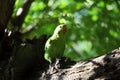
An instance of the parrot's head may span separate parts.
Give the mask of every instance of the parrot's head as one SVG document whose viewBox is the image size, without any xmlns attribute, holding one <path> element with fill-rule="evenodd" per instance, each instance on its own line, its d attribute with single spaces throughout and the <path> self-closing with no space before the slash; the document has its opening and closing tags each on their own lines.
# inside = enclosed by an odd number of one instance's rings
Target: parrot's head
<svg viewBox="0 0 120 80">
<path fill-rule="evenodd" d="M 54 32 L 55 34 L 59 34 L 63 35 L 67 32 L 67 28 L 66 25 L 61 24 L 63 25 L 58 25 L 55 30 Z"/>
</svg>

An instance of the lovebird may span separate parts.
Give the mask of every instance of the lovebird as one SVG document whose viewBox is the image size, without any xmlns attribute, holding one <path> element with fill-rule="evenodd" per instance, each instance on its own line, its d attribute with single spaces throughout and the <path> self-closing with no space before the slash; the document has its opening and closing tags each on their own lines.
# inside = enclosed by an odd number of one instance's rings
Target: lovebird
<svg viewBox="0 0 120 80">
<path fill-rule="evenodd" d="M 64 53 L 65 47 L 65 35 L 67 31 L 67 27 L 66 26 L 62 24 L 63 25 L 58 25 L 55 29 L 53 34 L 46 42 L 45 47 L 45 51 L 44 58 L 51 63 L 52 63 L 57 59 L 62 57 Z"/>
</svg>

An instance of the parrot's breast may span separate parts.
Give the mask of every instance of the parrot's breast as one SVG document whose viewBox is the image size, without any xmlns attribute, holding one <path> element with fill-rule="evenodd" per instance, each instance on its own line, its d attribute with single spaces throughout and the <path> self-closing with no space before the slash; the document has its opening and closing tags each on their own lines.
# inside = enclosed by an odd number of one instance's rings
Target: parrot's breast
<svg viewBox="0 0 120 80">
<path fill-rule="evenodd" d="M 57 58 L 59 58 L 63 56 L 65 47 L 65 41 L 62 37 L 61 40 L 59 37 L 58 39 L 50 40 L 48 42 L 46 48 L 47 46 L 47 52 L 46 52 L 48 59 L 51 59 L 52 61 L 56 59 Z"/>
</svg>

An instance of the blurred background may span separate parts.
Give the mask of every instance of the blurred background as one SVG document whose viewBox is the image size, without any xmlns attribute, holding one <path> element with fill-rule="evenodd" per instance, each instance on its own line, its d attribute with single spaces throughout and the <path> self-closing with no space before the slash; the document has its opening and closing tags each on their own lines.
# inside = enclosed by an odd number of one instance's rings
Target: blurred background
<svg viewBox="0 0 120 80">
<path fill-rule="evenodd" d="M 26 39 L 30 39 L 31 40 L 34 38 L 39 38 L 42 34 L 52 35 L 53 32 L 56 26 L 62 23 L 63 23 L 67 24 L 68 30 L 66 37 L 66 49 L 64 55 L 70 58 L 75 61 L 77 61 L 94 57 L 96 57 L 111 51 L 119 47 L 120 45 L 120 1 L 118 0 L 34 0 L 31 5 L 31 6 L 22 26 L 19 31 L 25 35 L 22 36 L 22 40 L 25 41 Z M 22 12 L 22 8 L 21 7 L 24 3 L 27 0 L 17 0 L 15 4 L 15 8 L 12 17 L 14 17 Z"/>
</svg>

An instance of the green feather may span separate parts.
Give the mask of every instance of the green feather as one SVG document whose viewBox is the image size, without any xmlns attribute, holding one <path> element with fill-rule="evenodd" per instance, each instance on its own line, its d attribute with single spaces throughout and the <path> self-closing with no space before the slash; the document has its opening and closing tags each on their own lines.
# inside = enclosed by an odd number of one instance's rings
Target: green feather
<svg viewBox="0 0 120 80">
<path fill-rule="evenodd" d="M 57 26 L 53 34 L 47 41 L 45 45 L 45 56 L 44 54 L 45 59 L 51 63 L 51 62 L 55 61 L 56 58 L 59 58 L 63 56 L 65 47 L 65 38 L 64 27 L 66 26 L 62 25 L 58 25 L 60 26 Z"/>
</svg>

